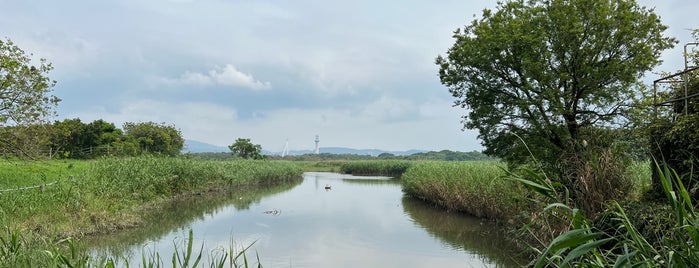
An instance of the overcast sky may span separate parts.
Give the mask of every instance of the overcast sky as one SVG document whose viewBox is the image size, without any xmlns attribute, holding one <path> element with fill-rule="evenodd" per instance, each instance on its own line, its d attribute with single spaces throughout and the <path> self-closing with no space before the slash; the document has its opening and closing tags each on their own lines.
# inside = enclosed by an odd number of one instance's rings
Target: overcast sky
<svg viewBox="0 0 699 268">
<path fill-rule="evenodd" d="M 424 0 L 380 1 L 163 0 L 108 0 L 102 1 L 0 0 L 0 38 L 8 37 L 24 50 L 53 63 L 51 78 L 58 81 L 54 93 L 63 100 L 58 106 L 59 118 L 79 118 L 86 123 L 98 119 L 114 122 L 119 128 L 125 122 L 163 122 L 176 125 L 187 139 L 223 146 L 232 144 L 236 138 L 248 138 L 270 151 L 281 151 L 288 138 L 290 150 L 313 149 L 315 135 L 319 135 L 321 147 L 348 147 L 363 149 L 405 150 L 409 149 L 470 151 L 483 149 L 473 130 L 462 131 L 460 118 L 467 111 L 452 107 L 453 98 L 439 82 L 434 58 L 439 54 L 444 54 L 453 43 L 451 36 L 454 30 L 467 24 L 485 8 L 495 8 L 495 1 L 428 1 Z M 670 27 L 668 35 L 678 38 L 682 43 L 691 41 L 690 28 L 699 28 L 699 0 L 641 0 L 642 6 L 655 7 L 664 24 Z M 681 44 L 664 54 L 665 63 L 656 71 L 672 71 L 683 68 Z"/>
</svg>

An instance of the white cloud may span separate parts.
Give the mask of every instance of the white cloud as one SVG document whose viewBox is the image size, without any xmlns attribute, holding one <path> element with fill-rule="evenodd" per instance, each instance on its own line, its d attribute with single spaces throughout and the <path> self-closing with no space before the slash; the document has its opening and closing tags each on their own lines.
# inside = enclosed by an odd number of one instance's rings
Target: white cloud
<svg viewBox="0 0 699 268">
<path fill-rule="evenodd" d="M 257 80 L 250 74 L 244 73 L 240 71 L 232 64 L 227 64 L 222 68 L 215 68 L 205 73 L 187 71 L 178 78 L 164 78 L 160 80 L 167 84 L 201 85 L 202 86 L 218 85 L 239 87 L 243 87 L 257 90 L 271 88 L 271 82 L 264 82 Z"/>
<path fill-rule="evenodd" d="M 43 58 L 52 64 L 59 76 L 65 75 L 78 76 L 86 76 L 86 69 L 99 62 L 99 57 L 102 52 L 100 47 L 95 41 L 79 36 L 63 32 L 58 33 L 43 31 L 38 33 L 28 34 L 20 34 L 13 36 L 12 41 L 22 48 L 27 54 L 32 54 L 35 59 Z"/>
</svg>

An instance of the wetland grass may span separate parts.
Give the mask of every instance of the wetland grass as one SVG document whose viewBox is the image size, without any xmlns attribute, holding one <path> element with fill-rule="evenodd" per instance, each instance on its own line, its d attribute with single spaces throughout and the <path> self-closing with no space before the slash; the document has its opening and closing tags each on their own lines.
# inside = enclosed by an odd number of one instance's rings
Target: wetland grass
<svg viewBox="0 0 699 268">
<path fill-rule="evenodd" d="M 358 176 L 382 176 L 399 177 L 404 173 L 413 165 L 414 161 L 400 160 L 362 160 L 360 161 L 350 161 L 343 164 L 340 169 L 342 173 L 350 174 Z"/>
<path fill-rule="evenodd" d="M 0 174 L 0 222 L 7 233 L 1 236 L 0 253 L 15 256 L 27 256 L 19 267 L 37 267 L 30 260 L 59 250 L 65 254 L 70 248 L 67 244 L 71 237 L 78 238 L 87 234 L 112 232 L 142 224 L 142 208 L 152 204 L 168 200 L 176 196 L 214 191 L 228 191 L 258 185 L 274 185 L 297 180 L 303 172 L 297 165 L 284 161 L 256 161 L 250 160 L 222 161 L 145 156 L 129 158 L 107 158 L 91 161 L 36 161 L 26 162 L 4 160 Z M 9 259 L 0 256 L 0 267 L 14 267 L 15 265 L 5 265 Z"/>
<path fill-rule="evenodd" d="M 538 251 L 538 258 L 532 262 L 532 267 L 699 267 L 699 252 L 696 247 L 699 242 L 699 215 L 688 190 L 684 185 L 680 176 L 665 165 L 655 164 L 666 201 L 667 210 L 661 215 L 665 226 L 657 237 L 645 236 L 643 229 L 648 227 L 646 222 L 633 220 L 635 211 L 626 210 L 616 201 L 612 201 L 603 218 L 606 228 L 598 228 L 591 219 L 584 216 L 578 209 L 559 203 L 548 205 L 547 210 L 555 210 L 566 214 L 572 228 L 556 237 L 543 249 Z M 528 181 L 534 185 L 552 191 L 549 186 L 532 181 Z M 648 204 L 655 207 L 659 204 Z"/>
<path fill-rule="evenodd" d="M 411 166 L 402 176 L 403 190 L 410 195 L 436 204 L 450 210 L 464 212 L 483 218 L 494 220 L 507 220 L 519 213 L 523 197 L 525 194 L 524 189 L 512 181 L 504 178 L 506 165 L 502 163 L 493 161 L 443 162 L 436 161 L 432 162 L 418 162 Z"/>
</svg>

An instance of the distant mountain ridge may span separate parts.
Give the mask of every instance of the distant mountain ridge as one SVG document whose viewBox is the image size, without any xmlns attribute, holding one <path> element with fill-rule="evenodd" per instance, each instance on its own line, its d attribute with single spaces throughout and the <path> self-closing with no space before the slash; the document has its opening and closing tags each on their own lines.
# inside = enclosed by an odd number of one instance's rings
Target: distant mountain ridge
<svg viewBox="0 0 699 268">
<path fill-rule="evenodd" d="M 416 149 L 404 151 L 388 151 L 377 149 L 357 149 L 341 147 L 320 147 L 320 153 L 341 154 L 369 155 L 373 156 L 377 156 L 383 153 L 387 153 L 395 155 L 408 155 L 427 152 L 426 150 L 418 150 Z M 192 140 L 186 140 L 182 152 L 187 153 L 230 152 L 229 148 Z M 295 155 L 312 154 L 314 150 L 291 150 L 288 155 Z M 268 155 L 281 155 L 281 152 L 274 152 L 263 150 L 262 153 Z"/>
<path fill-rule="evenodd" d="M 206 143 L 192 140 L 185 140 L 184 144 L 184 148 L 182 150 L 183 153 L 194 153 L 215 152 L 230 152 L 229 148 Z"/>
</svg>

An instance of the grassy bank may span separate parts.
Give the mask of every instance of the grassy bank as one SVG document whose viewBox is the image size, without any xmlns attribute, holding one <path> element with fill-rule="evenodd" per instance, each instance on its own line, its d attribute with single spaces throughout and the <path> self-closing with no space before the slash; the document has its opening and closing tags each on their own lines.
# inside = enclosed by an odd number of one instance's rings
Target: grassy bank
<svg viewBox="0 0 699 268">
<path fill-rule="evenodd" d="M 87 162 L 63 162 L 56 161 L 29 163 L 21 163 L 5 162 L 4 165 L 26 165 L 23 171 L 6 172 L 0 180 L 0 188 L 7 190 L 0 195 L 0 220 L 4 226 L 29 230 L 46 235 L 73 236 L 89 233 L 107 232 L 140 224 L 140 219 L 137 209 L 145 204 L 162 200 L 178 195 L 262 184 L 277 184 L 301 175 L 301 169 L 292 163 L 279 161 L 223 161 L 193 160 L 182 158 L 139 157 L 135 158 L 108 158 Z M 24 180 L 13 179 L 23 177 L 36 178 L 30 179 L 31 185 L 38 185 L 38 188 L 16 189 L 28 185 Z M 36 174 L 34 170 L 44 170 Z"/>
<path fill-rule="evenodd" d="M 350 161 L 342 164 L 340 171 L 343 173 L 361 176 L 383 176 L 400 177 L 415 162 L 403 160 L 365 160 L 361 161 Z"/>
<path fill-rule="evenodd" d="M 294 160 L 293 163 L 298 165 L 304 172 L 340 172 L 342 165 L 350 160 L 330 160 L 312 161 L 308 161 Z"/>
<path fill-rule="evenodd" d="M 241 189 L 263 184 L 279 184 L 298 179 L 302 172 L 298 166 L 290 162 L 278 161 L 219 161 L 156 157 L 147 156 L 132 158 L 108 158 L 91 161 L 41 161 L 37 162 L 3 161 L 0 176 L 0 217 L 2 232 L 0 240 L 0 266 L 35 266 L 31 259 L 41 259 L 50 264 L 56 250 L 67 250 L 67 237 L 80 237 L 86 234 L 103 233 L 141 225 L 143 221 L 143 209 L 177 196 L 213 191 Z"/>
<path fill-rule="evenodd" d="M 470 162 L 422 162 L 416 163 L 402 175 L 403 190 L 408 194 L 443 207 L 449 210 L 465 212 L 478 217 L 496 220 L 507 220 L 521 212 L 525 194 L 524 189 L 514 182 L 503 178 L 505 174 L 505 165 L 495 161 L 474 161 Z"/>
</svg>

